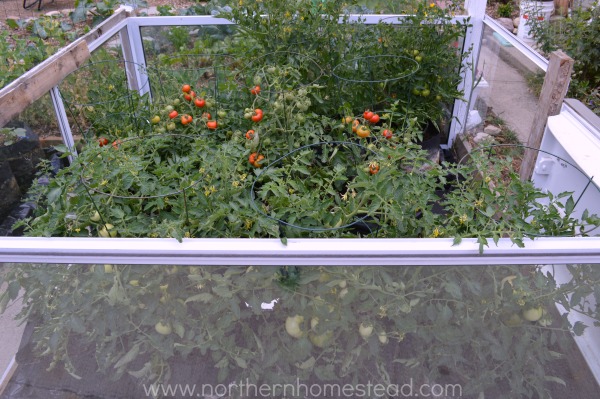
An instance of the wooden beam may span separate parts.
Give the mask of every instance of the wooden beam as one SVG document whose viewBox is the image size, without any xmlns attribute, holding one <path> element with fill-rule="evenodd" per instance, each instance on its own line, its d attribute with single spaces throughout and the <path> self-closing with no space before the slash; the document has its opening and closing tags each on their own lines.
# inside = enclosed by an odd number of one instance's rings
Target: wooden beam
<svg viewBox="0 0 600 399">
<path fill-rule="evenodd" d="M 113 15 L 94 28 L 92 30 L 82 37 L 88 44 L 90 44 L 98 39 L 102 36 L 108 31 L 122 21 L 129 17 L 131 14 L 126 7 L 121 6 L 119 9 L 117 9 Z"/>
<path fill-rule="evenodd" d="M 5 87 L 0 92 L 0 127 L 4 126 L 27 107 L 32 104 L 61 82 L 66 76 L 84 64 L 91 57 L 88 45 L 99 38 L 116 25 L 130 16 L 126 8 L 121 7 L 111 17 L 74 42 L 61 49 L 55 54 L 25 73 Z"/>
<path fill-rule="evenodd" d="M 62 79 L 85 63 L 90 56 L 86 42 L 80 39 L 65 48 L 24 74 L 0 91 L 0 108 L 2 112 L 0 115 L 0 126 L 3 126 L 24 110 L 25 108 L 33 103 L 45 94 L 53 87 L 57 85 Z"/>
<path fill-rule="evenodd" d="M 574 60 L 559 49 L 550 54 L 548 67 L 542 88 L 536 113 L 534 117 L 527 145 L 528 149 L 526 149 L 520 169 L 520 174 L 521 180 L 525 181 L 529 180 L 532 176 L 539 148 L 540 148 L 548 117 L 560 113 L 561 107 L 569 86 Z"/>
</svg>

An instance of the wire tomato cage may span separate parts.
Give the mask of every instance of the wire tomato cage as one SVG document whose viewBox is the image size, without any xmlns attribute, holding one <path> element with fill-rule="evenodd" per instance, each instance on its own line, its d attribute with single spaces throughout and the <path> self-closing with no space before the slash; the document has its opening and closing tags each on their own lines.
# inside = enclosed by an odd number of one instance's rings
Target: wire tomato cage
<svg viewBox="0 0 600 399">
<path fill-rule="evenodd" d="M 378 165 L 378 153 L 358 143 L 341 141 L 315 143 L 302 146 L 280 157 L 272 162 L 256 177 L 251 186 L 250 193 L 252 207 L 262 216 L 277 222 L 279 226 L 281 237 L 285 236 L 285 227 L 303 231 L 320 233 L 346 229 L 350 229 L 368 234 L 377 229 L 377 224 L 368 223 L 372 217 L 371 213 L 375 209 L 369 209 L 369 199 L 362 195 L 359 189 L 353 190 L 352 186 L 360 177 L 365 178 L 371 172 L 358 169 Z M 314 201 L 319 201 L 318 208 L 311 206 Z"/>
<path fill-rule="evenodd" d="M 151 88 L 157 88 L 153 95 L 157 102 L 168 102 L 174 98 L 182 98 L 187 94 L 216 103 L 216 107 L 220 110 L 220 105 L 226 100 L 230 101 L 239 92 L 235 79 L 236 72 L 239 68 L 239 61 L 233 55 L 227 54 L 202 53 L 198 54 L 183 54 L 158 59 L 149 70 L 150 74 Z M 183 85 L 190 85 L 190 93 L 182 92 Z"/>
<path fill-rule="evenodd" d="M 505 212 L 517 218 L 514 224 L 522 231 L 523 235 L 533 238 L 538 237 L 557 237 L 588 236 L 600 227 L 600 220 L 597 215 L 592 215 L 580 205 L 585 201 L 586 193 L 596 190 L 600 193 L 600 188 L 594 182 L 592 177 L 588 177 L 579 167 L 559 156 L 546 151 L 519 144 L 494 144 L 479 146 L 458 161 L 458 166 L 469 166 L 462 171 L 464 176 L 470 174 L 470 180 L 456 175 L 458 183 L 456 190 L 464 191 L 475 185 L 479 187 L 479 191 L 494 194 L 486 196 L 487 200 L 478 207 L 476 216 L 494 223 L 504 217 Z M 519 178 L 521 158 L 526 149 L 538 152 L 536 171 L 539 179 L 560 179 L 562 186 L 571 186 L 571 188 L 559 193 L 535 190 L 535 180 L 531 185 L 532 192 L 525 192 Z M 494 202 L 495 198 L 512 198 L 510 210 L 503 208 L 507 202 Z M 573 178 L 573 169 L 577 172 Z"/>
<path fill-rule="evenodd" d="M 172 219 L 167 213 L 163 214 L 163 209 L 181 208 L 185 225 L 189 225 L 189 196 L 202 179 L 199 162 L 176 162 L 182 156 L 193 153 L 200 137 L 170 133 L 131 137 L 116 140 L 112 143 L 83 153 L 76 160 L 81 163 L 80 181 L 85 188 L 95 211 L 99 213 L 97 219 L 103 227 L 116 218 L 122 220 L 127 216 L 135 217 L 147 213 L 151 219 L 159 218 Z M 130 215 L 122 214 L 122 210 L 116 213 L 112 207 L 116 202 L 130 211 Z M 107 199 L 104 206 L 97 202 L 101 196 Z M 173 202 L 168 199 L 177 197 L 181 199 Z"/>
<path fill-rule="evenodd" d="M 410 93 L 402 89 L 401 81 L 416 73 L 419 69 L 419 64 L 413 59 L 404 56 L 394 55 L 371 55 L 349 59 L 341 62 L 331 70 L 338 86 L 337 97 L 338 106 L 342 108 L 348 105 L 348 99 L 351 99 L 350 106 L 355 115 L 367 109 L 374 110 L 388 108 L 394 102 L 398 100 L 408 101 Z"/>
<path fill-rule="evenodd" d="M 75 70 L 65 77 L 59 85 L 59 91 L 72 123 L 76 126 L 81 135 L 88 138 L 97 132 L 102 131 L 104 121 L 109 126 L 116 124 L 110 118 L 116 118 L 118 124 L 130 125 L 131 130 L 136 131 L 143 130 L 147 122 L 147 110 L 150 103 L 150 97 L 144 94 L 149 83 L 144 77 L 148 75 L 148 71 L 146 67 L 140 64 L 118 59 L 120 60 L 106 60 L 91 62 Z"/>
</svg>

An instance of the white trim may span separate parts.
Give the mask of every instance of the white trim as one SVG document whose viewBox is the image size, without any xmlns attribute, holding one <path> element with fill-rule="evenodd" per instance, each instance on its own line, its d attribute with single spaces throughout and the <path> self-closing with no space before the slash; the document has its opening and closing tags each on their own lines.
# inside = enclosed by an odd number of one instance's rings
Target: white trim
<svg viewBox="0 0 600 399">
<path fill-rule="evenodd" d="M 485 15 L 486 5 L 486 1 L 470 2 L 468 0 L 465 6 L 467 9 L 471 26 L 466 29 L 463 47 L 463 56 L 465 50 L 471 50 L 470 57 L 465 57 L 462 61 L 463 67 L 461 75 L 461 80 L 458 89 L 464 93 L 465 99 L 459 99 L 455 100 L 452 112 L 452 117 L 450 129 L 448 137 L 448 143 L 444 147 L 451 148 L 457 135 L 464 132 L 467 120 L 469 109 L 469 102 L 474 83 L 474 71 L 477 65 L 480 50 L 483 31 L 483 19 Z"/>
<path fill-rule="evenodd" d="M 545 72 L 547 72 L 549 61 L 526 43 L 514 35 L 493 19 L 486 15 L 483 20 L 483 23 L 499 34 L 504 39 L 516 48 L 537 66 Z"/>
<path fill-rule="evenodd" d="M 70 163 L 72 163 L 73 159 L 77 157 L 77 151 L 74 139 L 62 97 L 58 86 L 54 86 L 49 93 L 50 94 L 59 128 L 63 141 L 71 153 L 68 157 Z"/>
<path fill-rule="evenodd" d="M 600 263 L 600 237 L 540 238 L 533 240 L 525 240 L 525 248 L 519 248 L 508 239 L 501 239 L 496 247 L 493 243 L 480 254 L 479 245 L 475 239 L 464 239 L 460 245 L 453 246 L 451 238 L 380 239 L 288 239 L 287 247 L 278 239 L 185 239 L 180 243 L 174 239 L 130 238 L 56 238 L 8 237 L 0 240 L 0 262 L 73 263 L 173 264 L 194 265 L 405 265 L 464 265 Z"/>
<path fill-rule="evenodd" d="M 3 391 L 4 391 L 13 375 L 16 370 L 17 366 L 16 360 L 14 354 L 10 362 L 0 378 L 0 395 L 2 395 Z"/>
<path fill-rule="evenodd" d="M 115 35 L 119 33 L 119 31 L 128 25 L 128 20 L 131 18 L 126 18 L 118 23 L 106 31 L 103 31 L 100 37 L 88 43 L 88 48 L 90 53 L 96 50 L 103 45 L 108 41 Z"/>
</svg>

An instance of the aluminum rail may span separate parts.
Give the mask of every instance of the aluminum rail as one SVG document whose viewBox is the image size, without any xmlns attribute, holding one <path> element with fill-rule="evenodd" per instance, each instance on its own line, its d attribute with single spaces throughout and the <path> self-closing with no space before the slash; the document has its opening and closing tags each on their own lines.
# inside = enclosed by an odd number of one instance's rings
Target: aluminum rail
<svg viewBox="0 0 600 399">
<path fill-rule="evenodd" d="M 548 67 L 549 61 L 525 42 L 518 38 L 501 25 L 495 20 L 486 15 L 483 20 L 484 24 L 490 27 L 494 31 L 498 33 L 508 42 L 516 48 L 537 66 L 546 73 Z"/>
<path fill-rule="evenodd" d="M 479 245 L 475 239 L 464 239 L 460 245 L 453 246 L 451 238 L 385 239 L 288 239 L 287 247 L 277 239 L 184 239 L 181 243 L 173 239 L 128 238 L 28 238 L 7 237 L 0 240 L 0 262 L 65 263 L 159 264 L 176 265 L 343 265 L 348 266 L 383 265 L 470 265 L 600 263 L 600 237 L 539 238 L 525 241 L 525 248 L 519 248 L 508 239 L 501 239 L 496 247 L 493 243 L 480 254 Z"/>
</svg>

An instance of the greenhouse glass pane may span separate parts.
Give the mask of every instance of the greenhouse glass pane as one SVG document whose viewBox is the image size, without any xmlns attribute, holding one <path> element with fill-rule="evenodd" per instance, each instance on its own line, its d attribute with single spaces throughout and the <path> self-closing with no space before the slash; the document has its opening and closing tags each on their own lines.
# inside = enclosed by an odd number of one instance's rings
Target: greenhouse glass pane
<svg viewBox="0 0 600 399">
<path fill-rule="evenodd" d="M 35 207 L 32 203 L 25 203 L 28 191 L 36 179 L 36 174 L 44 167 L 59 169 L 63 164 L 63 160 L 57 156 L 57 152 L 52 146 L 62 144 L 62 139 L 56 121 L 52 100 L 50 94 L 45 94 L 26 108 L 4 126 L 0 126 L 0 236 L 13 235 L 12 225 L 18 220 L 31 215 Z"/>
<path fill-rule="evenodd" d="M 501 129 L 500 134 L 492 129 L 494 138 L 498 144 L 527 144 L 535 113 L 538 107 L 539 97 L 544 79 L 546 73 L 522 52 L 503 38 L 500 33 L 494 31 L 488 25 L 484 26 L 483 39 L 476 74 L 476 85 L 471 95 L 468 131 L 478 143 L 486 139 L 491 140 L 490 135 L 481 135 L 477 138 L 477 133 L 483 132 L 485 127 L 491 125 Z"/>
<path fill-rule="evenodd" d="M 0 269 L 3 282 L 0 304 L 4 312 L 0 329 L 3 345 L 0 372 L 14 359 L 0 398 L 73 397 L 148 397 L 159 394 L 169 397 L 252 397 L 355 398 L 436 396 L 455 398 L 549 396 L 591 398 L 600 395 L 593 372 L 597 365 L 587 365 L 572 337 L 598 351 L 598 311 L 600 264 L 583 264 L 563 266 L 513 266 L 302 267 L 130 265 L 103 264 L 97 265 L 4 264 Z M 25 320 L 24 328 L 11 319 Z"/>
</svg>

